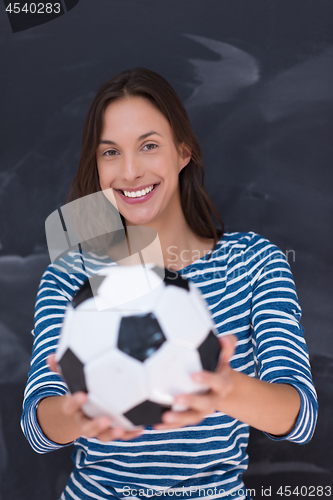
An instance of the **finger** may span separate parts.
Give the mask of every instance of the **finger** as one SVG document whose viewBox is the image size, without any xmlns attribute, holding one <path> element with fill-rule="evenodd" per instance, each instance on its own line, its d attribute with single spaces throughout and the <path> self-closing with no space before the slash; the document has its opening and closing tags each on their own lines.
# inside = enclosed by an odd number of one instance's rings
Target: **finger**
<svg viewBox="0 0 333 500">
<path fill-rule="evenodd" d="M 154 430 L 158 431 L 165 430 L 169 430 L 176 429 L 182 427 L 182 426 L 177 423 L 171 424 L 167 424 L 161 423 L 163 424 L 155 424 L 153 427 Z"/>
<path fill-rule="evenodd" d="M 231 357 L 234 355 L 236 347 L 237 342 L 238 338 L 234 335 L 227 335 L 225 336 L 219 338 L 219 339 L 221 346 L 221 355 L 220 360 L 219 367 L 229 364 Z"/>
<path fill-rule="evenodd" d="M 118 427 L 116 428 L 110 428 L 106 430 L 99 433 L 96 437 L 100 440 L 105 442 L 107 441 L 111 441 L 115 440 L 120 439 L 124 436 L 126 432 L 124 429 Z"/>
<path fill-rule="evenodd" d="M 184 406 L 189 410 L 194 410 L 204 415 L 213 414 L 216 410 L 218 396 L 212 391 L 207 392 L 209 393 L 201 394 L 192 394 L 182 395 L 175 398 L 175 403 Z M 170 416 L 170 414 L 175 414 L 186 413 L 184 412 L 168 412 Z"/>
<path fill-rule="evenodd" d="M 140 428 L 140 429 L 133 431 L 126 431 L 124 435 L 120 439 L 126 441 L 131 440 L 138 437 L 143 434 L 144 428 Z"/>
<path fill-rule="evenodd" d="M 111 426 L 111 420 L 105 416 L 92 419 L 88 419 L 87 417 L 77 414 L 76 418 L 82 432 L 82 435 L 88 438 L 94 438 L 100 435 L 107 431 L 112 431 Z M 117 433 L 113 433 L 113 435 L 117 435 Z"/>
<path fill-rule="evenodd" d="M 182 427 L 190 425 L 195 425 L 202 421 L 206 417 L 205 413 L 200 412 L 192 410 L 187 410 L 182 412 L 165 412 L 162 417 L 163 423 L 161 424 L 157 424 L 156 427 L 158 430 L 162 430 Z"/>
<path fill-rule="evenodd" d="M 86 393 L 82 392 L 77 392 L 71 395 L 67 395 L 64 399 L 62 406 L 62 410 L 65 415 L 69 416 L 73 416 L 77 411 L 81 410 L 82 406 L 86 403 L 87 399 L 87 397 Z"/>
<path fill-rule="evenodd" d="M 55 359 L 55 354 L 52 354 L 47 357 L 46 361 L 48 365 L 50 370 L 58 373 L 57 365 Z"/>
<path fill-rule="evenodd" d="M 218 372 L 201 371 L 192 375 L 192 379 L 196 382 L 208 386 L 211 392 L 219 396 L 220 397 L 224 397 L 232 390 L 233 384 L 230 374 L 232 370 L 229 365 L 221 365 Z M 200 395 L 180 395 L 185 397 L 194 396 L 198 397 Z M 204 394 L 203 397 L 208 394 Z"/>
</svg>

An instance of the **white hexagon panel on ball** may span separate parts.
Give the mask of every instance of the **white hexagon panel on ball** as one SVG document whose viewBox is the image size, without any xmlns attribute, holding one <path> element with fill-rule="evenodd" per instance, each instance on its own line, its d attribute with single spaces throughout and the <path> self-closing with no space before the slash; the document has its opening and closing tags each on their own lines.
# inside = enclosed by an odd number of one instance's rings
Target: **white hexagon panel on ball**
<svg viewBox="0 0 333 500">
<path fill-rule="evenodd" d="M 68 347 L 76 354 L 84 364 L 96 356 L 116 347 L 117 341 L 117 335 L 120 323 L 120 317 L 119 313 L 112 311 L 94 311 L 86 310 L 80 306 L 74 310 L 70 310 L 66 311 L 65 319 L 62 329 L 62 333 L 57 351 L 56 360 L 58 362 Z M 66 318 L 68 314 L 68 321 Z"/>
<path fill-rule="evenodd" d="M 148 392 L 142 363 L 136 359 L 132 358 L 115 348 L 96 358 L 84 365 L 85 378 L 88 392 L 94 395 L 101 403 L 105 409 L 113 413 L 115 409 L 120 414 L 124 413 L 136 405 L 146 400 L 148 396 Z"/>
<path fill-rule="evenodd" d="M 154 311 L 166 337 L 173 342 L 183 347 L 196 348 L 203 342 L 211 328 L 211 325 L 204 316 L 198 312 L 196 305 L 191 299 L 191 295 L 188 291 L 178 287 L 172 286 L 167 286 L 164 292 Z"/>
<path fill-rule="evenodd" d="M 112 308 L 120 309 L 123 315 L 127 314 L 142 313 L 148 312 L 152 310 L 164 288 L 163 279 L 158 274 L 151 270 L 153 265 L 148 263 L 147 267 L 139 266 L 117 266 L 99 271 L 99 274 L 105 274 L 106 276 L 98 290 L 98 296 Z"/>
<path fill-rule="evenodd" d="M 134 424 L 121 414 L 117 412 L 117 409 L 110 404 L 108 404 L 108 408 L 106 412 L 104 403 L 98 397 L 93 394 L 89 394 L 88 401 L 84 404 L 82 408 L 84 412 L 88 417 L 92 418 L 97 417 L 102 415 L 106 415 L 110 417 L 111 421 L 112 427 L 121 427 L 127 430 L 133 430 L 137 428 Z"/>
<path fill-rule="evenodd" d="M 199 354 L 196 349 L 191 349 L 177 345 L 167 341 L 162 346 L 157 352 L 145 361 L 144 365 L 147 375 L 149 389 L 150 399 L 165 405 L 174 405 L 174 396 L 184 393 L 193 393 L 207 391 L 206 385 L 195 383 L 191 378 L 191 374 L 201 371 L 202 367 Z"/>
</svg>

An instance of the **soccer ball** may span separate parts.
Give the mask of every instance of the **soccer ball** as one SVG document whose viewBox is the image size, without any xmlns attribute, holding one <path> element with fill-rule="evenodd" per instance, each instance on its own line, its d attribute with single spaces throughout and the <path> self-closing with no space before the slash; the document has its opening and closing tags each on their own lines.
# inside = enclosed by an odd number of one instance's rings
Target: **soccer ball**
<svg viewBox="0 0 333 500">
<path fill-rule="evenodd" d="M 149 264 L 145 266 L 112 266 L 105 268 L 85 282 L 67 306 L 56 355 L 56 361 L 71 393 L 82 390 L 88 394 L 88 401 L 82 408 L 88 417 L 106 415 L 110 416 L 114 424 L 130 431 L 141 425 L 147 426 L 160 423 L 163 412 L 167 409 L 179 410 L 186 409 L 174 403 L 174 396 L 183 393 L 198 393 L 206 391 L 208 387 L 192 382 L 191 374 L 202 369 L 214 371 L 218 364 L 220 349 L 216 328 L 201 292 L 191 281 L 185 279 L 175 272 Z"/>
</svg>

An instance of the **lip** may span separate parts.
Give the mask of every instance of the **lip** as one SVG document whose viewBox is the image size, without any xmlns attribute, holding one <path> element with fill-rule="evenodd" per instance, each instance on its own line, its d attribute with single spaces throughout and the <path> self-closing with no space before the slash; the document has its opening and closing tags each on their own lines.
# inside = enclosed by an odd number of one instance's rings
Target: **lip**
<svg viewBox="0 0 333 500">
<path fill-rule="evenodd" d="M 159 186 L 159 184 L 153 184 L 155 186 L 154 189 L 147 194 L 141 197 L 137 198 L 129 198 L 124 195 L 123 196 L 122 190 L 116 190 L 120 197 L 128 204 L 133 204 L 142 203 L 147 201 L 152 197 Z M 138 191 L 144 189 L 147 187 L 151 186 L 152 184 L 149 184 L 144 187 L 140 188 L 132 189 L 126 189 L 126 191 Z"/>
</svg>

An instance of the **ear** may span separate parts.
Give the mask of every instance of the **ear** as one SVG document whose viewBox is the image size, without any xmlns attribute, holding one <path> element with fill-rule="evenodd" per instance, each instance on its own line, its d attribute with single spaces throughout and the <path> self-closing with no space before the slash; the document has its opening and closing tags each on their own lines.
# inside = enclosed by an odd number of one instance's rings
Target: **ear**
<svg viewBox="0 0 333 500">
<path fill-rule="evenodd" d="M 179 146 L 180 162 L 180 167 L 179 172 L 186 166 L 187 166 L 191 159 L 191 152 L 189 147 L 184 143 L 183 143 Z"/>
</svg>

